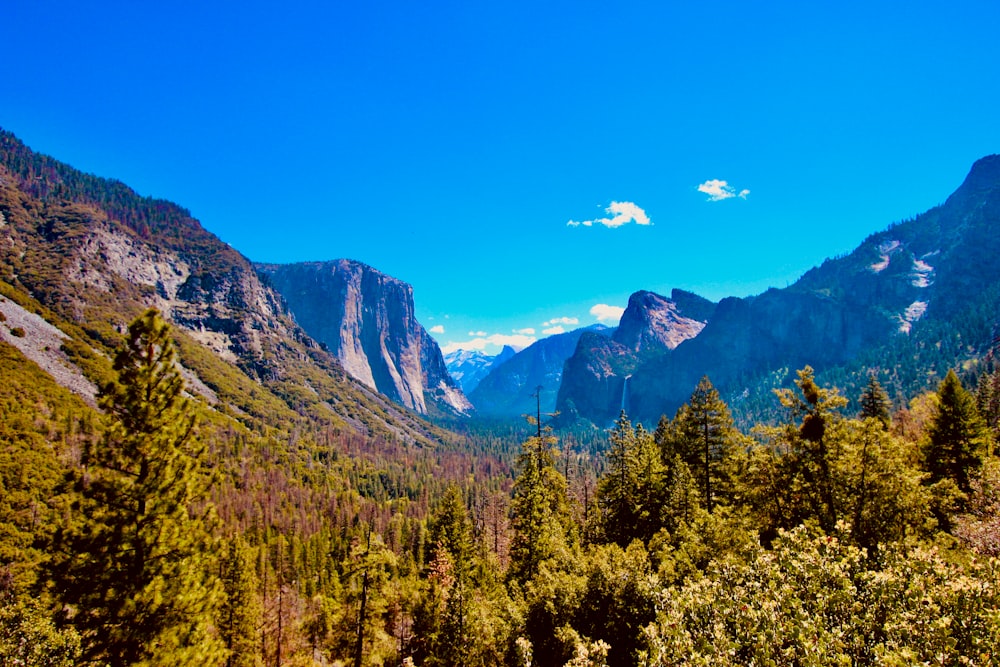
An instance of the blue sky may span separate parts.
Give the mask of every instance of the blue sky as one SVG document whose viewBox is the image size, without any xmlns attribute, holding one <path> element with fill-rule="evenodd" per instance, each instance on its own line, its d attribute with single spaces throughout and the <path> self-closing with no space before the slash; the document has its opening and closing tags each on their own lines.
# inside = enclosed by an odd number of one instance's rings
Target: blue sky
<svg viewBox="0 0 1000 667">
<path fill-rule="evenodd" d="M 165 198 L 189 208 L 205 226 L 252 260 L 278 262 L 353 257 L 414 285 L 418 319 L 446 346 L 497 348 L 486 343 L 519 342 L 614 315 L 635 290 L 684 288 L 714 299 L 784 286 L 826 257 L 848 252 L 868 234 L 941 203 L 960 183 L 975 159 L 1000 150 L 1000 4 L 994 0 L 939 2 L 607 3 L 360 2 L 352 3 L 91 3 L 14 0 L 5 7 L 0 124 L 34 148 L 90 172 L 122 180 L 142 194 Z"/>
</svg>

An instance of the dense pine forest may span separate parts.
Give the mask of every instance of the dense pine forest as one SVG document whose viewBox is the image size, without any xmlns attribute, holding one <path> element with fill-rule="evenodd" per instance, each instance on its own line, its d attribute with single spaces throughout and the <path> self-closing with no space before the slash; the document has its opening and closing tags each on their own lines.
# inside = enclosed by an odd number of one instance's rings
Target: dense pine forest
<svg viewBox="0 0 1000 667">
<path fill-rule="evenodd" d="M 808 366 L 773 399 L 781 420 L 740 431 L 707 376 L 680 409 L 649 431 L 623 413 L 610 431 L 559 438 L 541 424 L 474 429 L 433 449 L 328 427 L 306 419 L 270 432 L 245 429 L 186 394 L 170 327 L 151 309 L 133 321 L 121 341 L 95 408 L 57 385 L 13 347 L 0 342 L 5 381 L 0 386 L 0 665 L 831 665 L 994 665 L 1000 652 L 1000 596 L 996 558 L 1000 553 L 1000 469 L 993 450 L 1000 431 L 1000 375 L 985 362 L 977 372 L 948 373 L 936 389 L 895 410 L 875 376 L 857 397 L 819 384 Z"/>
</svg>

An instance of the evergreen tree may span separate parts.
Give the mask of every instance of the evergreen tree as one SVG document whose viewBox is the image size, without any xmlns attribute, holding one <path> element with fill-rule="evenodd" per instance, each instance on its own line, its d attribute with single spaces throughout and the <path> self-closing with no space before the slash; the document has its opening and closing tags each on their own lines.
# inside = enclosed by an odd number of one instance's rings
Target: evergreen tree
<svg viewBox="0 0 1000 667">
<path fill-rule="evenodd" d="M 1000 372 L 995 371 L 982 374 L 979 378 L 976 395 L 976 406 L 982 418 L 989 430 L 990 438 L 988 455 L 992 455 L 995 450 L 995 444 L 1000 438 Z"/>
<path fill-rule="evenodd" d="M 733 453 L 738 436 L 728 407 L 710 381 L 705 375 L 699 382 L 686 405 L 678 411 L 672 431 L 673 452 L 679 454 L 699 482 L 702 506 L 710 512 L 721 497 L 727 496 L 732 483 L 731 474 L 726 465 Z"/>
<path fill-rule="evenodd" d="M 259 583 L 255 567 L 255 559 L 250 548 L 240 536 L 229 541 L 228 548 L 222 564 L 222 579 L 226 596 L 220 612 L 218 624 L 220 634 L 230 652 L 225 667 L 256 667 L 261 664 L 260 629 L 262 611 L 258 593 Z"/>
<path fill-rule="evenodd" d="M 878 420 L 887 430 L 891 422 L 891 401 L 874 374 L 869 375 L 868 383 L 862 393 L 860 400 L 861 409 L 859 415 L 859 419 L 863 420 L 871 418 Z"/>
<path fill-rule="evenodd" d="M 473 595 L 472 568 L 473 550 L 472 529 L 460 491 L 457 486 L 452 485 L 446 491 L 429 523 L 429 532 L 434 556 L 429 566 L 429 585 L 418 607 L 420 618 L 415 619 L 415 627 L 423 633 L 417 655 L 422 664 L 446 666 L 468 664 L 473 647 L 473 639 L 469 621 Z"/>
<path fill-rule="evenodd" d="M 120 665 L 221 665 L 226 649 L 210 629 L 222 594 L 218 579 L 213 576 L 210 555 L 213 541 L 208 530 L 212 509 L 206 498 L 208 479 L 201 462 L 203 449 L 196 436 L 194 412 L 183 397 L 183 382 L 175 364 L 168 325 L 151 309 L 130 324 L 127 340 L 113 362 L 119 378 L 102 389 L 100 404 L 107 414 L 107 430 L 99 444 L 84 451 L 81 473 L 76 477 L 81 498 L 75 509 L 77 522 L 56 539 L 62 553 L 54 561 L 52 576 L 65 601 L 76 611 L 73 620 L 82 637 L 84 661 Z"/>
<path fill-rule="evenodd" d="M 933 483 L 946 479 L 954 481 L 960 491 L 967 494 L 971 491 L 971 479 L 981 465 L 981 459 L 988 441 L 988 432 L 978 413 L 973 396 L 964 389 L 953 370 L 949 370 L 948 374 L 940 384 L 937 393 L 938 402 L 936 414 L 929 427 L 923 450 L 924 469 L 930 474 L 929 482 Z"/>
<path fill-rule="evenodd" d="M 625 547 L 634 539 L 648 540 L 661 526 L 663 464 L 653 436 L 640 425 L 633 426 L 623 410 L 610 434 L 610 447 L 608 453 L 608 470 L 598 483 L 598 504 L 602 512 L 604 535 L 607 540 Z"/>
<path fill-rule="evenodd" d="M 529 438 L 524 444 L 516 462 L 517 476 L 515 480 L 511 508 L 511 524 L 514 534 L 511 544 L 509 574 L 512 578 L 522 584 L 537 572 L 539 564 L 548 559 L 565 559 L 575 539 L 571 526 L 566 479 L 556 468 L 553 448 L 555 439 L 547 435 Z"/>
<path fill-rule="evenodd" d="M 812 368 L 808 366 L 798 372 L 797 392 L 791 389 L 775 390 L 780 402 L 788 411 L 788 420 L 783 427 L 760 429 L 771 443 L 751 457 L 752 469 L 749 479 L 757 478 L 751 484 L 758 508 L 769 507 L 765 512 L 770 517 L 765 532 L 768 536 L 777 527 L 793 527 L 809 519 L 815 519 L 824 531 L 833 531 L 840 516 L 834 468 L 839 440 L 831 434 L 842 420 L 839 410 L 848 402 L 833 389 L 823 389 L 816 384 Z"/>
</svg>

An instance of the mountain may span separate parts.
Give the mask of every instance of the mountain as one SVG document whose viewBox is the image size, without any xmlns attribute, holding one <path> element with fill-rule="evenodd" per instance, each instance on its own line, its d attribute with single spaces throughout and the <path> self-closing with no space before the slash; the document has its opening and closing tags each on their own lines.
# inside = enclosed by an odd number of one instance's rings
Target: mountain
<svg viewBox="0 0 1000 667">
<path fill-rule="evenodd" d="M 659 339 L 661 328 L 655 318 L 640 319 L 626 346 L 621 338 L 607 342 L 584 337 L 567 365 L 557 407 L 570 417 L 606 424 L 626 402 L 630 416 L 652 423 L 662 414 L 670 415 L 687 399 L 701 376 L 707 375 L 739 412 L 753 414 L 761 397 L 788 380 L 791 372 L 808 364 L 849 393 L 862 385 L 867 374 L 874 371 L 895 396 L 911 395 L 938 382 L 948 367 L 960 367 L 988 353 L 996 335 L 1000 307 L 1000 235 L 995 234 L 1000 218 L 1000 155 L 978 160 L 959 189 L 942 205 L 869 237 L 849 255 L 824 262 L 790 286 L 750 297 L 722 299 L 698 334 L 669 349 L 642 355 L 631 350 L 648 338 Z"/>
<path fill-rule="evenodd" d="M 171 202 L 140 196 L 121 182 L 85 174 L 50 157 L 34 153 L 9 132 L 0 130 L 0 292 L 5 297 L 4 310 L 22 320 L 32 314 L 56 330 L 45 334 L 60 344 L 41 344 L 42 325 L 23 328 L 22 352 L 44 367 L 72 369 L 56 375 L 93 402 L 94 388 L 108 380 L 111 355 L 128 323 L 149 306 L 157 308 L 172 325 L 190 389 L 219 412 L 256 427 L 280 422 L 292 424 L 305 418 L 330 426 L 425 443 L 441 436 L 433 428 L 351 379 L 333 356 L 312 339 L 292 318 L 280 294 L 260 279 L 250 261 L 202 227 L 185 209 Z"/>
<path fill-rule="evenodd" d="M 703 331 L 715 312 L 716 304 L 690 292 L 674 289 L 669 298 L 647 291 L 640 291 L 631 295 L 618 327 L 610 337 L 590 334 L 584 334 L 567 360 L 556 403 L 563 419 L 575 420 L 583 416 L 597 423 L 611 422 L 622 409 L 629 408 L 627 387 L 631 377 L 642 364 L 667 354 L 685 341 L 696 338 Z"/>
<path fill-rule="evenodd" d="M 552 412 L 555 408 L 557 392 L 562 380 L 563 368 L 566 361 L 572 354 L 581 336 L 588 335 L 603 337 L 611 330 L 601 324 L 551 336 L 537 341 L 502 363 L 496 365 L 478 384 L 469 397 L 479 414 L 497 417 L 512 417 L 535 412 L 537 406 L 535 392 L 540 391 L 542 412 Z"/>
<path fill-rule="evenodd" d="M 297 321 L 312 338 L 326 345 L 349 374 L 366 385 L 419 414 L 463 415 L 473 408 L 449 373 L 439 346 L 415 318 L 412 286 L 359 262 L 343 259 L 334 261 L 299 263 L 287 265 L 258 264 L 257 268 L 284 297 Z"/>
<path fill-rule="evenodd" d="M 444 358 L 447 369 L 466 395 L 472 392 L 483 378 L 494 368 L 514 356 L 518 351 L 506 344 L 498 355 L 489 355 L 477 350 L 457 350 L 445 355 Z"/>
</svg>

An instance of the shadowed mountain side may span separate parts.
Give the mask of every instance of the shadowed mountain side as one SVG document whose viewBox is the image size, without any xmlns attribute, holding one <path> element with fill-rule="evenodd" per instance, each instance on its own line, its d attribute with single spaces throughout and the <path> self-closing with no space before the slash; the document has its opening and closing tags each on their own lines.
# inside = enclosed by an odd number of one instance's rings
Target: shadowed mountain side
<svg viewBox="0 0 1000 667">
<path fill-rule="evenodd" d="M 727 298 L 718 304 L 703 331 L 672 349 L 642 356 L 596 341 L 586 341 L 568 362 L 558 406 L 567 416 L 605 425 L 620 410 L 625 377 L 630 375 L 627 392 L 631 416 L 652 424 L 662 414 L 671 415 L 688 397 L 701 376 L 707 374 L 722 393 L 734 399 L 758 393 L 764 377 L 787 377 L 787 371 L 810 364 L 819 372 L 837 367 L 840 374 L 857 375 L 879 367 L 876 350 L 912 344 L 913 348 L 894 375 L 895 390 L 907 394 L 936 380 L 934 374 L 939 361 L 955 367 L 988 351 L 996 330 L 1000 266 L 1000 156 L 990 156 L 977 161 L 963 184 L 943 205 L 869 237 L 851 254 L 824 262 L 789 287 L 746 298 Z M 929 327 L 969 331 L 960 344 L 937 340 L 938 355 L 926 354 L 926 340 L 917 334 Z M 639 341 L 657 334 L 649 318 L 627 341 Z M 864 359 L 865 368 L 851 366 Z"/>
</svg>

